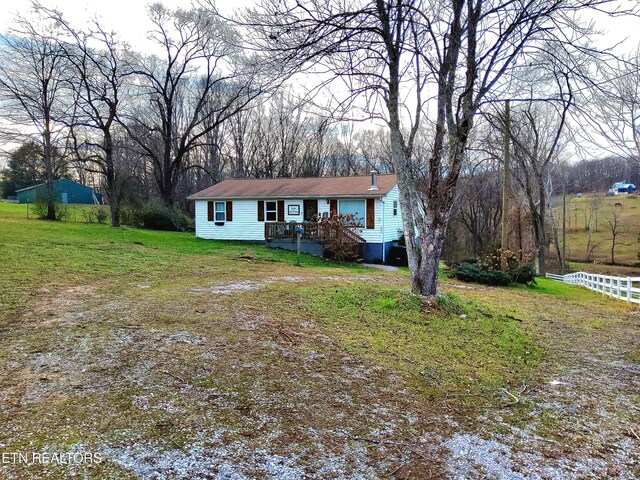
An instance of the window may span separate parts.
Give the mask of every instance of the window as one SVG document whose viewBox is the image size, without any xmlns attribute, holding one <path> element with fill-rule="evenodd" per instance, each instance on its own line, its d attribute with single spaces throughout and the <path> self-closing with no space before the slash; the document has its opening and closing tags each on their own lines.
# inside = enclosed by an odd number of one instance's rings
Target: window
<svg viewBox="0 0 640 480">
<path fill-rule="evenodd" d="M 338 213 L 342 215 L 347 215 L 351 214 L 354 215 L 354 222 L 359 225 L 364 224 L 364 220 L 366 211 L 365 200 L 340 200 L 338 203 Z"/>
<path fill-rule="evenodd" d="M 318 210 L 318 200 L 316 199 L 309 200 L 305 199 L 303 202 L 303 217 L 304 221 L 312 221 L 317 220 Z"/>
<path fill-rule="evenodd" d="M 398 202 L 399 201 L 395 200 L 393 202 L 393 216 L 397 216 L 398 212 Z"/>
<path fill-rule="evenodd" d="M 215 202 L 215 221 L 218 222 L 225 222 L 226 220 L 226 202 Z"/>
<path fill-rule="evenodd" d="M 266 201 L 265 204 L 265 217 L 266 221 L 269 221 L 273 222 L 277 221 L 277 202 L 275 201 Z"/>
</svg>

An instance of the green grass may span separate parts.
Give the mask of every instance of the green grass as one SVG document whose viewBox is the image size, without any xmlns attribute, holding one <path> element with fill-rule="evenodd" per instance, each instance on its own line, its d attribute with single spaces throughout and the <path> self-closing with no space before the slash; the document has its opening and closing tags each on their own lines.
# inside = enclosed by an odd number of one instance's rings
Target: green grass
<svg viewBox="0 0 640 480">
<path fill-rule="evenodd" d="M 552 295 L 568 299 L 589 301 L 594 299 L 593 292 L 583 288 L 542 277 L 536 277 L 536 285 L 530 286 L 512 284 L 509 288 L 526 292 L 533 294 L 543 294 Z"/>
<path fill-rule="evenodd" d="M 326 294 L 325 286 L 308 286 L 292 289 L 290 285 L 278 285 L 254 294 L 273 311 L 281 311 L 290 302 L 321 322 L 325 329 L 350 353 L 390 368 L 405 376 L 414 388 L 430 397 L 496 391 L 499 386 L 526 381 L 543 353 L 531 338 L 520 321 L 508 317 L 508 309 L 488 309 L 480 304 L 449 295 L 428 312 L 422 310 L 419 297 L 410 294 L 405 286 L 396 286 L 347 284 L 339 286 Z M 233 281 L 265 277 L 270 270 L 296 271 L 294 253 L 238 242 L 207 241 L 195 238 L 194 233 L 162 232 L 77 222 L 51 222 L 27 219 L 24 205 L 0 204 L 0 267 L 11 274 L 0 277 L 0 319 L 12 317 L 26 307 L 42 288 L 102 283 L 115 295 L 130 289 L 131 284 L 150 284 L 161 289 L 163 302 L 180 301 L 180 294 L 171 293 L 176 284 L 199 286 L 206 281 Z M 591 293 L 561 283 L 540 279 L 538 286 L 528 292 L 568 297 L 586 297 Z M 341 266 L 305 255 L 302 272 L 321 268 L 356 275 L 365 270 L 356 266 Z M 181 318 L 170 311 L 158 311 L 153 322 L 164 328 L 180 324 Z M 46 344 L 47 340 L 35 335 L 32 341 Z M 397 276 L 405 279 L 408 273 L 403 270 Z"/>
<path fill-rule="evenodd" d="M 454 294 L 441 297 L 434 306 L 423 309 L 420 297 L 411 294 L 404 288 L 375 285 L 350 284 L 333 288 L 329 291 L 311 287 L 299 289 L 300 303 L 311 316 L 316 317 L 349 353 L 386 366 L 405 376 L 415 390 L 433 399 L 453 395 L 494 395 L 500 386 L 522 383 L 527 380 L 543 353 L 522 327 L 519 321 L 488 310 L 472 302 L 464 301 Z"/>
<path fill-rule="evenodd" d="M 230 444 L 250 439 L 257 448 L 287 445 L 315 455 L 316 442 L 333 445 L 337 431 L 361 432 L 362 438 L 372 438 L 390 418 L 407 437 L 384 438 L 404 445 L 429 428 L 419 422 L 450 417 L 474 429 L 478 415 L 511 412 L 510 422 L 526 426 L 533 420 L 525 397 L 546 381 L 550 369 L 561 379 L 563 354 L 577 348 L 576 340 L 593 342 L 609 351 L 613 334 L 626 361 L 639 361 L 628 314 L 632 307 L 581 288 L 541 278 L 534 288 L 515 286 L 506 288 L 466 285 L 439 276 L 445 295 L 429 306 L 410 293 L 407 269 L 394 272 L 331 263 L 304 255 L 302 268 L 294 266 L 296 254 L 253 244 L 199 240 L 191 233 L 162 232 L 77 222 L 49 222 L 26 218 L 25 206 L 0 203 L 0 390 L 4 401 L 0 414 L 0 443 L 12 451 L 81 444 L 85 446 L 147 444 L 171 451 L 224 430 Z M 126 478 L 127 471 L 107 461 L 85 476 L 92 478 Z M 217 286 L 263 282 L 260 287 L 224 295 L 213 292 Z M 530 386 L 520 405 L 506 407 L 503 389 L 517 393 Z M 419 418 L 417 425 L 407 425 L 397 409 Z M 44 478 L 30 470 L 16 474 L 16 478 Z M 49 475 L 61 479 L 68 471 L 61 467 Z M 179 412 L 153 407 L 175 404 Z M 321 433 L 319 437 L 299 436 L 310 430 Z"/>
<path fill-rule="evenodd" d="M 153 231 L 127 227 L 113 228 L 107 225 L 72 222 L 52 222 L 26 218 L 27 205 L 0 203 L 0 270 L 4 273 L 0 277 L 0 319 L 25 307 L 27 300 L 41 288 L 51 285 L 67 286 L 106 281 L 113 283 L 174 280 L 182 278 L 187 282 L 195 278 L 249 277 L 255 270 L 252 266 L 262 263 L 294 265 L 295 253 L 241 242 L 199 240 L 191 233 Z M 337 265 L 312 256 L 303 255 L 303 268 L 322 267 L 336 269 Z M 359 266 L 350 266 L 346 269 L 359 270 Z"/>
</svg>

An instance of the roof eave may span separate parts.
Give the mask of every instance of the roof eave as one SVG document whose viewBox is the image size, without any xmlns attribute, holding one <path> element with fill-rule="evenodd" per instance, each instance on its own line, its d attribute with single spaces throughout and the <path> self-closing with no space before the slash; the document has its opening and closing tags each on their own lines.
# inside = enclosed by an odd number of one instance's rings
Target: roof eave
<svg viewBox="0 0 640 480">
<path fill-rule="evenodd" d="M 276 196 L 271 195 L 265 196 L 258 195 L 244 196 L 209 196 L 200 196 L 192 195 L 185 198 L 188 200 L 253 200 L 272 199 L 276 200 L 285 199 L 312 199 L 357 198 L 370 198 L 374 197 L 379 198 L 386 196 L 389 192 L 382 192 L 378 191 L 364 194 L 314 195 L 293 195 L 284 196 L 280 195 Z"/>
</svg>

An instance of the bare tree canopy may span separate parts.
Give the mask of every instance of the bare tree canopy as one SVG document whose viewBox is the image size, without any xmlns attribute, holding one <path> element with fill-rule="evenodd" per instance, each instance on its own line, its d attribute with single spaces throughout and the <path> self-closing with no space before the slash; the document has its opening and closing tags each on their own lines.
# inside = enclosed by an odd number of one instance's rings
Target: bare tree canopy
<svg viewBox="0 0 640 480">
<path fill-rule="evenodd" d="M 8 141 L 24 143 L 32 141 L 40 145 L 45 165 L 47 192 L 47 218 L 51 220 L 56 219 L 53 185 L 56 170 L 54 150 L 57 146 L 59 153 L 66 143 L 66 129 L 58 120 L 74 107 L 71 103 L 64 101 L 62 92 L 68 74 L 66 57 L 63 50 L 55 40 L 60 31 L 42 16 L 37 15 L 32 19 L 21 17 L 16 18 L 12 31 L 0 38 L 0 110 L 4 119 L 3 137 Z"/>
<path fill-rule="evenodd" d="M 581 137 L 586 138 L 591 143 L 597 143 L 608 149 L 613 153 L 624 155 L 640 164 L 640 48 L 633 53 L 614 62 L 603 62 L 598 65 L 597 80 L 597 85 L 589 90 L 590 95 L 587 100 L 588 108 L 582 109 L 583 119 L 590 128 L 581 131 Z"/>
<path fill-rule="evenodd" d="M 315 0 L 288 2 L 266 0 L 244 17 L 245 24 L 254 29 L 254 47 L 273 55 L 274 63 L 287 72 L 309 71 L 320 66 L 347 85 L 346 104 L 359 106 L 364 113 L 384 120 L 389 128 L 393 164 L 398 175 L 406 243 L 414 291 L 426 295 L 436 294 L 438 267 L 457 183 L 465 158 L 476 115 L 485 101 L 508 93 L 508 82 L 505 76 L 547 45 L 575 50 L 587 45 L 588 39 L 579 40 L 583 29 L 577 16 L 581 9 L 613 7 L 614 3 L 602 0 L 527 1 L 477 0 L 432 1 L 392 0 L 359 1 Z M 420 159 L 414 155 L 414 142 L 422 122 L 428 122 L 433 130 L 430 152 Z M 429 107 L 434 113 L 430 116 L 425 115 Z"/>
<path fill-rule="evenodd" d="M 133 84 L 130 94 L 143 96 L 147 102 L 138 102 L 134 108 L 120 116 L 122 123 L 138 146 L 142 154 L 151 160 L 155 179 L 162 198 L 169 205 L 174 203 L 175 188 L 182 173 L 193 166 L 188 163 L 189 154 L 195 149 L 209 145 L 209 134 L 242 109 L 264 91 L 259 79 L 260 64 L 255 58 L 247 57 L 239 46 L 238 33 L 212 9 L 199 8 L 170 10 L 158 3 L 149 6 L 149 15 L 154 25 L 151 37 L 164 49 L 164 57 L 138 55 L 130 73 L 138 78 Z"/>
<path fill-rule="evenodd" d="M 60 12 L 46 7 L 40 4 L 35 4 L 38 11 L 59 28 L 59 35 L 56 40 L 65 57 L 67 63 L 73 73 L 66 82 L 67 101 L 73 103 L 74 109 L 61 119 L 68 129 L 76 159 L 83 163 L 84 169 L 90 172 L 100 174 L 104 180 L 105 193 L 110 206 L 112 226 L 120 226 L 120 204 L 123 184 L 125 180 L 117 162 L 114 140 L 118 128 L 117 116 L 121 108 L 122 92 L 128 71 L 127 60 L 129 55 L 127 46 L 120 42 L 115 33 L 106 31 L 97 20 L 93 21 L 90 27 L 82 30 L 71 25 Z"/>
</svg>

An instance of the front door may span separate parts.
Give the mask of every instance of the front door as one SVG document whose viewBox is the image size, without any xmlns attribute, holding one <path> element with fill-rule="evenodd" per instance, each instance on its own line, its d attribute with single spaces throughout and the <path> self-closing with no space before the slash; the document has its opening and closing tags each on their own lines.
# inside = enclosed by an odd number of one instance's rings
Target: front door
<svg viewBox="0 0 640 480">
<path fill-rule="evenodd" d="M 315 220 L 315 218 L 318 212 L 318 202 L 317 198 L 312 200 L 304 200 L 303 205 L 303 221 L 311 221 Z"/>
</svg>

